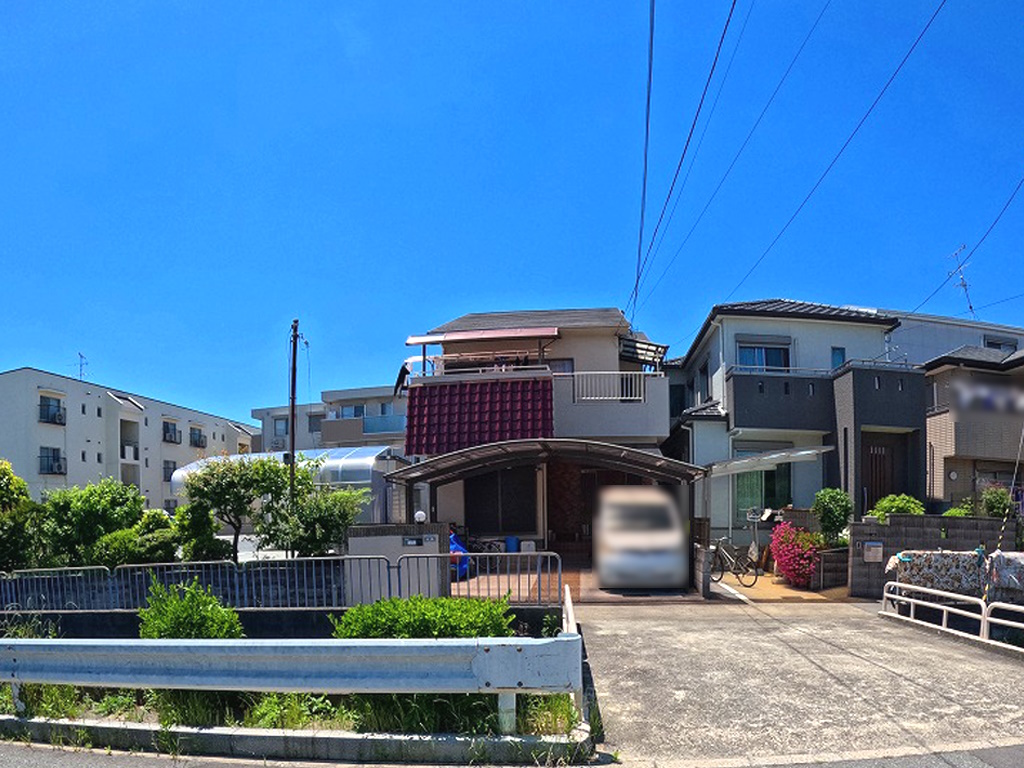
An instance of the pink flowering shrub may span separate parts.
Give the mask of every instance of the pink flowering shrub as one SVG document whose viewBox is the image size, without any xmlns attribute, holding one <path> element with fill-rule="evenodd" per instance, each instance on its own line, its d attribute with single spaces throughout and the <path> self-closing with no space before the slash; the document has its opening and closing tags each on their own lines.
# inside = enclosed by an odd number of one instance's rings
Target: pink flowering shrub
<svg viewBox="0 0 1024 768">
<path fill-rule="evenodd" d="M 771 540 L 771 552 L 778 571 L 793 585 L 799 587 L 808 587 L 819 560 L 818 552 L 823 546 L 822 537 L 801 528 L 796 528 L 791 522 L 783 522 L 774 527 Z"/>
</svg>

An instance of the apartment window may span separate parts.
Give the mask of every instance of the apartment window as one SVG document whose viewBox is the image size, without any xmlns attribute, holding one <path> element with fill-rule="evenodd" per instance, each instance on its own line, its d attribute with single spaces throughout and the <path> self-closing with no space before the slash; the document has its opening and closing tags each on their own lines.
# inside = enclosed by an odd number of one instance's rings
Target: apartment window
<svg viewBox="0 0 1024 768">
<path fill-rule="evenodd" d="M 751 510 L 761 511 L 766 508 L 781 509 L 792 502 L 792 482 L 791 463 L 778 464 L 775 469 L 742 473 L 735 476 L 735 514 L 737 520 L 745 521 L 747 512 Z M 755 455 L 772 450 L 782 450 L 793 446 L 786 444 L 775 444 L 771 445 L 750 445 L 733 449 L 736 458 Z"/>
<path fill-rule="evenodd" d="M 189 430 L 190 439 L 189 444 L 192 447 L 205 448 L 207 445 L 207 440 L 200 427 L 191 426 Z"/>
<path fill-rule="evenodd" d="M 103 456 L 102 452 L 97 452 L 96 457 L 97 455 L 97 463 L 102 463 L 103 461 Z"/>
<path fill-rule="evenodd" d="M 216 440 L 216 432 L 214 431 L 210 434 L 212 434 L 212 438 L 215 442 Z"/>
<path fill-rule="evenodd" d="M 176 423 L 168 421 L 163 421 L 162 425 L 163 441 L 169 443 L 175 443 L 180 444 L 182 440 L 181 433 L 178 428 Z"/>
<path fill-rule="evenodd" d="M 739 345 L 738 363 L 741 367 L 756 370 L 764 370 L 768 369 L 779 370 L 788 370 L 790 365 L 790 351 L 788 347 L 784 346 L 750 345 Z"/>
<path fill-rule="evenodd" d="M 174 515 L 177 507 L 178 503 L 177 499 L 166 499 L 163 504 L 163 508 L 166 513 L 172 516 Z"/>
<path fill-rule="evenodd" d="M 323 419 L 323 414 L 314 414 L 308 414 L 308 432 L 311 433 L 322 432 L 321 423 Z"/>
<path fill-rule="evenodd" d="M 358 418 L 362 418 L 365 414 L 365 404 L 357 404 L 355 405 L 344 405 L 340 410 L 341 418 L 345 419 Z"/>
<path fill-rule="evenodd" d="M 102 417 L 102 408 L 101 406 L 97 406 L 96 413 L 97 417 Z"/>
<path fill-rule="evenodd" d="M 833 346 L 831 349 L 831 366 L 833 370 L 838 368 L 845 364 L 846 360 L 846 348 Z"/>
<path fill-rule="evenodd" d="M 61 449 L 57 447 L 41 447 L 39 458 L 40 462 L 39 471 L 40 474 L 66 474 L 66 468 L 61 456 Z"/>
<path fill-rule="evenodd" d="M 81 450 L 81 461 L 86 463 L 87 459 L 87 453 L 84 449 L 82 452 Z"/>
<path fill-rule="evenodd" d="M 288 435 L 288 419 L 283 417 L 278 417 L 273 419 L 273 434 L 277 437 L 283 437 Z"/>
<path fill-rule="evenodd" d="M 60 399 L 56 397 L 41 395 L 39 402 L 39 422 L 55 424 L 64 424 L 66 420 L 66 411 L 63 406 Z"/>
<path fill-rule="evenodd" d="M 392 402 L 388 401 L 380 403 L 380 416 L 386 416 L 394 414 L 394 406 Z"/>
<path fill-rule="evenodd" d="M 163 478 L 164 482 L 171 482 L 172 475 L 177 469 L 176 461 L 164 460 L 163 465 Z"/>
<path fill-rule="evenodd" d="M 148 468 L 149 466 L 149 462 L 148 458 L 145 458 L 144 460 L 144 464 L 145 468 Z"/>
<path fill-rule="evenodd" d="M 86 415 L 86 405 L 84 402 L 81 406 L 81 413 L 82 415 Z"/>
<path fill-rule="evenodd" d="M 700 401 L 705 402 L 711 399 L 709 368 L 709 363 L 706 362 L 699 368 L 698 375 L 700 390 Z"/>
<path fill-rule="evenodd" d="M 144 417 L 144 424 L 147 428 L 148 426 L 148 417 Z"/>
<path fill-rule="evenodd" d="M 1005 337 L 992 336 L 986 335 L 984 338 L 984 348 L 996 350 L 1009 354 L 1016 352 L 1018 348 L 1018 344 L 1016 339 Z"/>
</svg>

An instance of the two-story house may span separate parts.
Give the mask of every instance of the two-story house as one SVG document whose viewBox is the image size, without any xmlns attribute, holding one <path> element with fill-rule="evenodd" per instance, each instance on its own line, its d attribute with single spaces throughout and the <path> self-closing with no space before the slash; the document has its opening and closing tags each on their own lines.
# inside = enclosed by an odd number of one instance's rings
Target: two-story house
<svg viewBox="0 0 1024 768">
<path fill-rule="evenodd" d="M 944 508 L 968 498 L 976 498 L 990 485 L 1012 488 L 1016 502 L 1021 503 L 1024 472 L 1018 465 L 1024 433 L 1024 349 L 1014 352 L 974 346 L 962 346 L 925 363 L 927 386 L 927 448 L 928 498 L 934 507 Z"/>
<path fill-rule="evenodd" d="M 599 488 L 606 485 L 665 482 L 677 488 L 700 470 L 662 456 L 658 446 L 669 434 L 669 381 L 660 367 L 666 348 L 635 332 L 619 309 L 576 309 L 467 314 L 406 341 L 417 352 L 404 365 L 407 406 L 406 455 L 420 461 L 393 474 L 392 480 L 408 486 L 426 482 L 430 518 L 464 526 L 469 534 L 499 537 L 513 535 L 566 554 L 589 556 L 592 513 Z"/>
<path fill-rule="evenodd" d="M 824 486 L 841 487 L 851 495 L 858 515 L 870 510 L 880 496 L 905 492 L 924 499 L 926 478 L 925 379 L 921 364 L 958 344 L 970 342 L 991 349 L 1011 350 L 1024 341 L 1024 329 L 952 318 L 778 299 L 715 305 L 684 357 L 665 364 L 671 381 L 673 432 L 662 448 L 667 455 L 710 468 L 707 479 L 695 485 L 696 516 L 709 517 L 716 535 L 732 534 L 746 528 L 748 512 L 785 506 L 810 507 L 815 492 Z"/>
</svg>

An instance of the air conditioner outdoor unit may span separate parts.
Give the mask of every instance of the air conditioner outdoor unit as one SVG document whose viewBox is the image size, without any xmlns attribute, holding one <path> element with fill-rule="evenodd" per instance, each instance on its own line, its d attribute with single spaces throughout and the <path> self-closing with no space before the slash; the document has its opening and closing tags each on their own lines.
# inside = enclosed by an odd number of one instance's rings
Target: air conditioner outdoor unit
<svg viewBox="0 0 1024 768">
<path fill-rule="evenodd" d="M 55 474 L 64 474 L 66 470 L 64 462 L 61 460 L 57 460 L 52 463 L 52 469 Z"/>
<path fill-rule="evenodd" d="M 56 411 L 54 420 L 56 424 L 61 425 L 66 424 L 66 413 L 62 410 Z"/>
<path fill-rule="evenodd" d="M 279 438 L 275 438 L 271 443 L 271 447 L 276 450 L 283 450 L 285 446 L 284 440 Z"/>
</svg>

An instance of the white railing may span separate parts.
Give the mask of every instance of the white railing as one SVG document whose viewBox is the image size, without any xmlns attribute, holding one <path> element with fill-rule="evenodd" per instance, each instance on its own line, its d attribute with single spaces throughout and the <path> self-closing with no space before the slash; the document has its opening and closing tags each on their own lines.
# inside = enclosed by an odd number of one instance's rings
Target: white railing
<svg viewBox="0 0 1024 768">
<path fill-rule="evenodd" d="M 573 377 L 573 402 L 604 401 L 633 402 L 645 402 L 647 398 L 647 379 L 652 378 L 661 378 L 664 374 L 660 372 L 578 372 L 563 374 L 555 374 L 556 377 Z"/>
<path fill-rule="evenodd" d="M 983 598 L 944 591 L 906 583 L 890 581 L 884 587 L 881 613 L 905 621 L 930 628 L 938 628 L 951 634 L 997 643 L 1003 647 L 1012 648 L 1024 653 L 1024 648 L 992 639 L 992 626 L 1002 627 L 1024 631 L 1024 606 L 1001 602 L 986 603 Z M 950 615 L 965 617 L 978 624 L 978 634 L 949 627 Z M 918 605 L 941 613 L 941 625 L 916 618 Z M 1018 614 L 1022 619 L 1018 620 L 996 615 L 997 612 Z M 958 607 L 957 603 L 973 606 L 974 610 Z M 908 606 L 907 616 L 900 611 L 900 606 Z M 910 596 L 914 593 L 934 599 L 926 599 Z"/>
<path fill-rule="evenodd" d="M 18 694 L 23 683 L 63 684 L 107 688 L 166 689 L 320 693 L 324 694 L 423 693 L 475 693 L 498 694 L 499 728 L 504 734 L 515 732 L 515 698 L 517 693 L 559 693 L 582 695 L 582 640 L 575 632 L 552 638 L 499 638 L 343 640 L 134 640 L 4 639 L 0 645 L 0 679 L 11 684 L 17 712 L 25 712 Z"/>
</svg>

